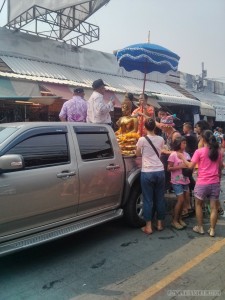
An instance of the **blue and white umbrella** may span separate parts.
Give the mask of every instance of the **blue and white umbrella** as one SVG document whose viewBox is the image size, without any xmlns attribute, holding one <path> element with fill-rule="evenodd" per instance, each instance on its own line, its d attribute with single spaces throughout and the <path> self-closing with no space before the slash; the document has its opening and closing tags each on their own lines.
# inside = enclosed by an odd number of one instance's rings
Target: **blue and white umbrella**
<svg viewBox="0 0 225 300">
<path fill-rule="evenodd" d="M 126 47 L 120 50 L 116 51 L 115 55 L 119 64 L 119 66 L 123 67 L 127 72 L 136 70 L 141 72 L 144 74 L 144 78 L 143 93 L 145 89 L 146 74 L 155 71 L 162 73 L 166 73 L 172 70 L 177 71 L 179 61 L 180 57 L 176 54 L 169 50 L 161 46 L 155 44 L 147 43 L 141 43 Z"/>
<path fill-rule="evenodd" d="M 136 70 L 144 73 L 143 92 L 144 94 L 145 90 L 146 74 L 155 71 L 162 73 L 166 73 L 172 70 L 177 71 L 179 61 L 180 57 L 176 54 L 169 50 L 161 46 L 155 44 L 147 43 L 141 43 L 139 44 L 131 45 L 115 52 L 115 55 L 120 66 L 124 68 L 128 72 Z M 143 124 L 143 116 L 141 121 Z M 142 111 L 143 113 L 143 106 Z"/>
</svg>

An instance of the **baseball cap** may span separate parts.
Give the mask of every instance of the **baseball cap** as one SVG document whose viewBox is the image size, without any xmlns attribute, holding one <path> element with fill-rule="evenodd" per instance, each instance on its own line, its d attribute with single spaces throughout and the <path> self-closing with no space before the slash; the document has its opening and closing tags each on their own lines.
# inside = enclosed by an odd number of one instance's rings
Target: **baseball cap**
<svg viewBox="0 0 225 300">
<path fill-rule="evenodd" d="M 74 93 L 78 93 L 79 94 L 84 93 L 84 92 L 83 88 L 79 88 L 81 87 L 74 89 Z"/>
<path fill-rule="evenodd" d="M 95 89 L 99 88 L 103 86 L 107 86 L 103 81 L 102 79 L 99 79 L 95 80 L 92 84 L 93 89 Z"/>
</svg>

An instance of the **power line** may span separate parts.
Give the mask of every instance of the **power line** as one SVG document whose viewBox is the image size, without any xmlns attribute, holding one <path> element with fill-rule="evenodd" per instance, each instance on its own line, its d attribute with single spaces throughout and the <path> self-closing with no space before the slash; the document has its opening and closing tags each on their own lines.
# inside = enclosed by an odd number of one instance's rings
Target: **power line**
<svg viewBox="0 0 225 300">
<path fill-rule="evenodd" d="M 0 12 L 0 14 L 5 4 L 6 0 L 4 0 L 4 1 L 1 7 Z"/>
</svg>

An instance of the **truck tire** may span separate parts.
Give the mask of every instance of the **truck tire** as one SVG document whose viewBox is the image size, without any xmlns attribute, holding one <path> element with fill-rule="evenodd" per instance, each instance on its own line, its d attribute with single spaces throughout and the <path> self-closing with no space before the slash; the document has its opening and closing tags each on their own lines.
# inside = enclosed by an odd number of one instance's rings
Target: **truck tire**
<svg viewBox="0 0 225 300">
<path fill-rule="evenodd" d="M 124 216 L 127 223 L 131 226 L 137 228 L 139 228 L 145 225 L 145 222 L 143 218 L 143 201 L 141 189 L 140 185 L 136 185 L 131 189 L 130 193 L 129 198 L 124 208 Z"/>
</svg>

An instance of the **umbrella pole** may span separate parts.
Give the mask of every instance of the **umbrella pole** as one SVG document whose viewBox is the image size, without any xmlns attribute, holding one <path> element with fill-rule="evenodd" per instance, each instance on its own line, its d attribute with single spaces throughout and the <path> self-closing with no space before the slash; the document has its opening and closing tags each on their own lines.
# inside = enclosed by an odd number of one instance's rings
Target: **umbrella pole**
<svg viewBox="0 0 225 300">
<path fill-rule="evenodd" d="M 142 103 L 141 113 L 142 111 L 141 120 L 141 127 L 140 134 L 142 137 L 143 131 L 143 105 Z"/>
<path fill-rule="evenodd" d="M 146 77 L 146 73 L 145 71 L 144 76 L 143 89 L 143 95 L 145 93 L 145 89 Z"/>
<path fill-rule="evenodd" d="M 143 90 L 142 94 L 143 92 L 143 96 L 145 92 L 145 88 L 146 76 L 146 71 L 144 74 Z M 143 131 L 143 115 L 141 117 L 141 130 L 140 134 L 142 137 Z M 143 113 L 143 103 L 142 105 L 142 109 L 141 107 L 142 115 Z"/>
</svg>

